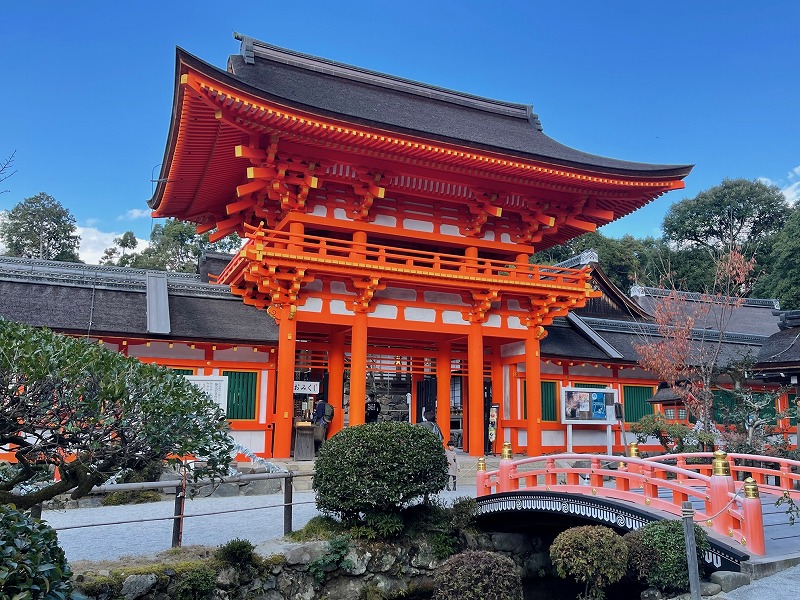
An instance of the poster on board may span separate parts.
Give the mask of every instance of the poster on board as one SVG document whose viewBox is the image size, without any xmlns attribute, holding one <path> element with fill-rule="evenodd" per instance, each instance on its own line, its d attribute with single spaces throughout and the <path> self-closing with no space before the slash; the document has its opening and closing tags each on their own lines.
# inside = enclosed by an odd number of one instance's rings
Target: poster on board
<svg viewBox="0 0 800 600">
<path fill-rule="evenodd" d="M 600 424 L 605 425 L 616 422 L 614 405 L 617 400 L 617 390 L 610 388 L 597 389 L 565 387 L 560 390 L 562 423 L 571 424 Z"/>
</svg>

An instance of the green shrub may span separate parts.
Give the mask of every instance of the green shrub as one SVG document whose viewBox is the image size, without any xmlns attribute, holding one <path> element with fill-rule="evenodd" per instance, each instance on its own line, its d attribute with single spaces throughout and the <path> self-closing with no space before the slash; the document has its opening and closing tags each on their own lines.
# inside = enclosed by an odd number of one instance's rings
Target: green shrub
<svg viewBox="0 0 800 600">
<path fill-rule="evenodd" d="M 603 526 L 582 526 L 568 529 L 557 536 L 550 548 L 551 559 L 558 575 L 563 578 L 570 577 L 585 585 L 584 593 L 579 597 L 587 599 L 604 599 L 604 587 L 620 580 L 626 574 L 627 560 L 627 547 L 621 536 L 611 529 Z"/>
<path fill-rule="evenodd" d="M 683 524 L 681 520 L 663 520 L 649 523 L 641 529 L 641 544 L 652 556 L 652 561 L 647 567 L 644 579 L 650 585 L 664 591 L 685 591 L 689 589 L 689 580 Z M 695 536 L 697 549 L 698 561 L 701 571 L 704 565 L 703 554 L 710 548 L 705 531 L 695 524 Z"/>
<path fill-rule="evenodd" d="M 523 591 L 521 577 L 515 564 L 511 559 L 498 553 L 483 551 L 467 551 L 453 556 L 444 562 L 434 575 L 434 588 L 433 600 L 523 600 Z"/>
<path fill-rule="evenodd" d="M 339 569 L 350 571 L 353 565 L 346 557 L 350 548 L 348 536 L 339 536 L 329 541 L 326 553 L 309 563 L 308 568 L 310 573 L 317 583 L 324 584 L 328 574 Z"/>
<path fill-rule="evenodd" d="M 288 537 L 294 541 L 327 540 L 343 532 L 344 528 L 340 522 L 332 517 L 322 515 L 318 515 L 311 518 L 302 529 L 293 531 L 288 534 Z"/>
<path fill-rule="evenodd" d="M 162 500 L 162 496 L 160 492 L 153 490 L 133 490 L 129 491 L 121 491 L 109 493 L 103 497 L 102 506 L 114 506 L 158 502 Z"/>
<path fill-rule="evenodd" d="M 229 565 L 238 568 L 245 568 L 253 565 L 255 561 L 255 557 L 254 553 L 255 547 L 250 541 L 236 538 L 218 547 L 214 553 L 214 557 L 225 565 Z"/>
<path fill-rule="evenodd" d="M 51 600 L 70 598 L 72 588 L 70 578 L 72 574 L 63 551 L 59 546 L 56 532 L 45 523 L 37 519 L 33 519 L 10 505 L 0 505 L 0 588 L 3 598 L 17 598 L 33 600 L 44 598 Z"/>
<path fill-rule="evenodd" d="M 193 569 L 187 572 L 182 576 L 180 581 L 175 590 L 176 600 L 199 600 L 211 597 L 211 593 L 216 589 L 216 581 L 217 573 L 209 567 L 202 566 Z"/>
<path fill-rule="evenodd" d="M 420 498 L 444 489 L 447 481 L 447 465 L 442 444 L 434 434 L 425 428 L 399 422 L 382 422 L 347 428 L 337 433 L 322 446 L 316 463 L 313 483 L 318 510 L 337 515 L 347 524 L 359 523 L 369 515 L 382 514 L 386 515 L 399 514 L 401 508 Z"/>
<path fill-rule="evenodd" d="M 642 581 L 646 580 L 647 573 L 654 560 L 654 555 L 649 548 L 644 545 L 642 538 L 642 529 L 632 531 L 628 532 L 623 536 L 623 540 L 626 544 L 628 553 L 628 574 L 634 578 Z"/>
</svg>

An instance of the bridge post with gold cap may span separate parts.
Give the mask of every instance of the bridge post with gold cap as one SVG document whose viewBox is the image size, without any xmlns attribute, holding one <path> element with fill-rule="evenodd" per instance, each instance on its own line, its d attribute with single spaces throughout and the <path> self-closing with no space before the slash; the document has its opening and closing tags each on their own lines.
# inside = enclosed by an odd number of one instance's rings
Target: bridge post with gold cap
<svg viewBox="0 0 800 600">
<path fill-rule="evenodd" d="M 487 480 L 488 480 L 486 468 L 486 462 L 484 457 L 480 457 L 477 462 L 476 482 L 477 492 L 476 496 L 480 497 L 488 494 L 490 491 L 487 486 Z"/>
<path fill-rule="evenodd" d="M 503 445 L 499 468 L 498 481 L 498 487 L 500 492 L 512 491 L 519 489 L 519 480 L 514 477 L 516 470 L 513 460 L 513 452 L 510 442 L 505 442 Z"/>
<path fill-rule="evenodd" d="M 733 518 L 730 511 L 730 503 L 732 495 L 735 491 L 735 486 L 726 452 L 717 449 L 713 456 L 711 481 L 709 495 L 710 510 L 706 510 L 707 514 L 715 515 L 712 521 L 712 528 L 719 533 L 726 536 L 730 536 L 733 529 Z"/>
<path fill-rule="evenodd" d="M 743 517 L 742 530 L 743 538 L 741 541 L 742 545 L 746 547 L 748 551 L 762 556 L 766 554 L 765 543 L 765 536 L 763 520 L 762 504 L 759 495 L 758 486 L 756 481 L 752 477 L 748 477 L 744 482 L 743 488 L 744 496 L 742 502 L 742 509 Z"/>
</svg>

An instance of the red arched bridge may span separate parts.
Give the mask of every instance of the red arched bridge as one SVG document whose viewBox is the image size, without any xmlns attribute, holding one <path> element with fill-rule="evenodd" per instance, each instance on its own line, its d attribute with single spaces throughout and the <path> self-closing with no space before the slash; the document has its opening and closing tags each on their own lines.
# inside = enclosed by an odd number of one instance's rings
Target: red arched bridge
<svg viewBox="0 0 800 600">
<path fill-rule="evenodd" d="M 746 559 L 800 552 L 800 523 L 794 532 L 785 508 L 778 510 L 774 505 L 779 499 L 800 501 L 800 462 L 781 458 L 718 451 L 714 452 L 671 454 L 639 459 L 635 443 L 631 445 L 631 457 L 606 455 L 567 453 L 512 459 L 510 444 L 505 444 L 498 470 L 486 470 L 484 462 L 479 461 L 477 477 L 478 514 L 534 512 L 554 514 L 596 522 L 625 530 L 634 530 L 653 520 L 682 517 L 682 502 L 690 502 L 695 511 L 694 521 L 706 528 L 712 548 L 705 558 L 712 567 L 738 570 L 739 565 Z M 769 528 L 775 534 L 765 535 Z"/>
</svg>

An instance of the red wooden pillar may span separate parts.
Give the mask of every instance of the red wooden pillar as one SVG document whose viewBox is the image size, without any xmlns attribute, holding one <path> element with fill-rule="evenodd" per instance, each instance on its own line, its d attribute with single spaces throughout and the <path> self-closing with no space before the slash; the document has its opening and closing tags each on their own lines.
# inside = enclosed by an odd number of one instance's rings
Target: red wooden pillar
<svg viewBox="0 0 800 600">
<path fill-rule="evenodd" d="M 349 407 L 349 426 L 363 424 L 365 421 L 366 377 L 367 343 L 367 313 L 362 311 L 357 311 L 354 316 L 351 340 L 350 398 Z"/>
<path fill-rule="evenodd" d="M 293 427 L 293 400 L 297 322 L 292 314 L 290 319 L 289 307 L 285 307 L 281 312 L 279 327 L 278 358 L 276 398 L 275 431 L 274 435 L 273 454 L 275 458 L 289 458 L 291 451 L 291 438 Z"/>
<path fill-rule="evenodd" d="M 436 420 L 443 434 L 446 443 L 450 438 L 450 422 L 451 404 L 450 399 L 451 377 L 451 357 L 452 345 L 450 341 L 439 342 L 437 348 L 436 367 L 437 389 L 437 403 Z"/>
<path fill-rule="evenodd" d="M 484 420 L 483 404 L 484 400 L 483 387 L 484 383 L 483 372 L 483 341 L 482 326 L 480 322 L 472 322 L 469 327 L 467 356 L 468 360 L 468 422 L 469 436 L 467 441 L 469 454 L 473 456 L 481 456 L 485 455 Z"/>
<path fill-rule="evenodd" d="M 540 347 L 539 336 L 542 330 L 538 326 L 528 328 L 525 344 L 525 375 L 527 420 L 526 424 L 527 436 L 527 456 L 534 456 L 541 455 L 542 451 L 541 434 L 541 381 L 540 358 Z"/>
<path fill-rule="evenodd" d="M 499 407 L 497 420 L 496 433 L 496 438 L 493 444 L 492 453 L 496 453 L 498 448 L 502 448 L 506 440 L 504 430 L 503 421 L 506 417 L 504 400 L 505 396 L 505 391 L 503 373 L 503 366 L 501 359 L 500 344 L 495 342 L 491 347 L 491 372 L 492 400 Z"/>
<path fill-rule="evenodd" d="M 343 398 L 344 388 L 343 384 L 344 380 L 345 336 L 345 332 L 336 332 L 331 335 L 328 364 L 328 402 L 336 408 L 333 420 L 329 428 L 329 436 L 342 429 L 344 423 Z"/>
</svg>

